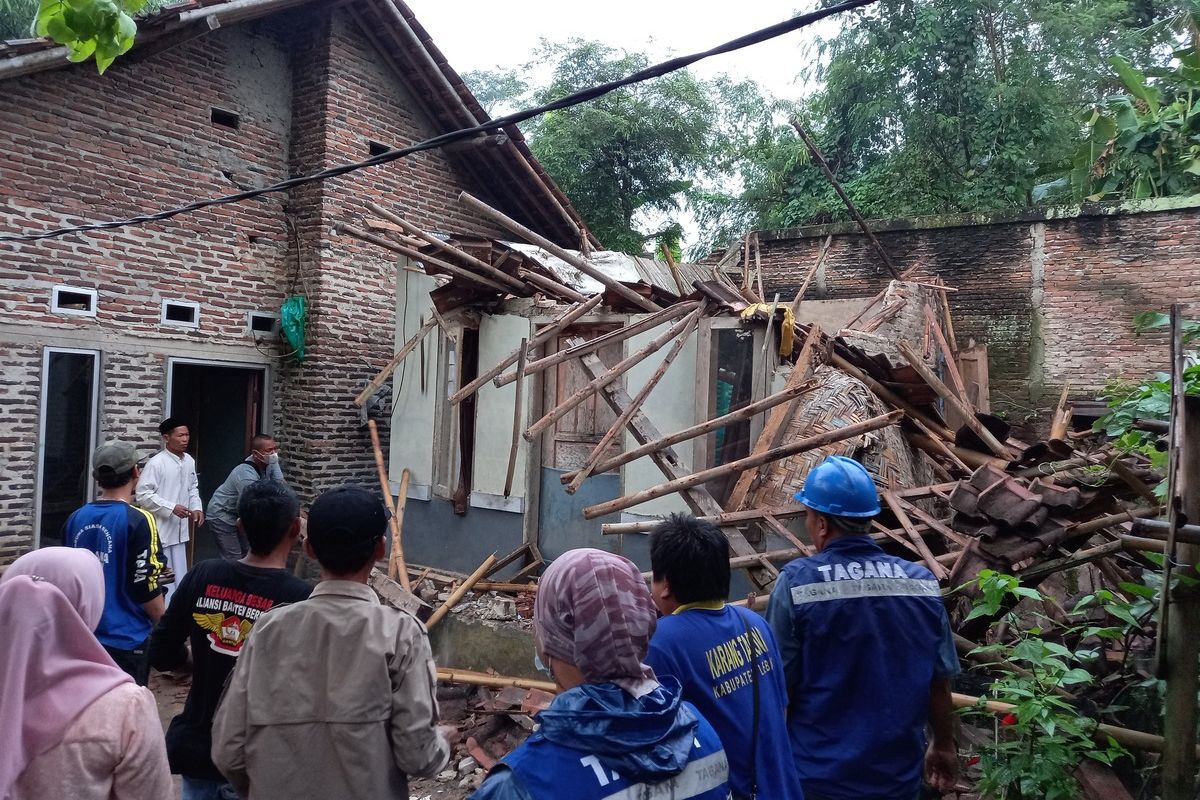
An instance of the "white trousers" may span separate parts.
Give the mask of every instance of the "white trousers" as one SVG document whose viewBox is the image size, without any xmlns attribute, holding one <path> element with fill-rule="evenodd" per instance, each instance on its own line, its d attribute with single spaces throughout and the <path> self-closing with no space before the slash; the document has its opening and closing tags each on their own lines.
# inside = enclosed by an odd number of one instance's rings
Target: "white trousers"
<svg viewBox="0 0 1200 800">
<path fill-rule="evenodd" d="M 163 546 L 166 563 L 174 572 L 175 578 L 174 582 L 167 585 L 167 592 L 164 598 L 165 602 L 169 604 L 172 595 L 188 570 L 187 555 L 188 542 Z"/>
</svg>

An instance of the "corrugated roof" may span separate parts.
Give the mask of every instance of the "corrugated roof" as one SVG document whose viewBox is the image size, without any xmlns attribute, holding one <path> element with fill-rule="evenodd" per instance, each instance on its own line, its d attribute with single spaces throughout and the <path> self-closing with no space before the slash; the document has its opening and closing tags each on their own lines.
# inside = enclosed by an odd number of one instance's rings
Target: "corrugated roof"
<svg viewBox="0 0 1200 800">
<path fill-rule="evenodd" d="M 645 283 L 673 295 L 686 295 L 694 291 L 692 281 L 703 281 L 711 278 L 706 269 L 698 265 L 684 263 L 676 265 L 684 284 L 683 291 L 678 288 L 667 263 L 644 257 L 633 256 L 617 251 L 596 251 L 585 257 L 577 251 L 568 251 L 581 257 L 609 276 L 624 283 Z M 535 245 L 512 242 L 502 242 L 504 246 L 518 252 L 525 257 L 548 271 L 560 282 L 586 295 L 594 295 L 604 292 L 604 286 L 568 263 Z"/>
</svg>

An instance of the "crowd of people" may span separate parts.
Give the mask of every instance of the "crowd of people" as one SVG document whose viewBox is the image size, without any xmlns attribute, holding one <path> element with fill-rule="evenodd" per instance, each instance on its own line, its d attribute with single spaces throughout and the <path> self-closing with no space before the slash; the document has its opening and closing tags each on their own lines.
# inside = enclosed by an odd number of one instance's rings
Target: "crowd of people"
<svg viewBox="0 0 1200 800">
<path fill-rule="evenodd" d="M 362 487 L 345 486 L 322 493 L 309 508 L 304 538 L 299 498 L 284 480 L 270 437 L 255 437 L 252 452 L 210 500 L 208 518 L 223 557 L 188 566 L 185 552 L 174 551 L 203 519 L 184 423 L 168 419 L 162 426 L 164 449 L 142 468 L 132 445 L 105 443 L 93 456 L 100 498 L 78 510 L 66 523 L 62 545 L 22 555 L 0 577 L 0 625 L 8 640 L 0 655 L 0 800 L 170 797 L 173 773 L 181 776 L 184 800 L 307 798 L 408 798 L 408 776 L 434 776 L 448 764 L 452 731 L 439 724 L 435 668 L 425 628 L 414 616 L 380 604 L 367 579 L 384 554 L 388 517 L 381 499 Z M 957 763 L 949 682 L 959 667 L 936 580 L 923 567 L 886 554 L 867 534 L 880 505 L 871 475 L 850 458 L 830 457 L 810 473 L 799 496 L 817 555 L 788 563 L 777 579 L 765 616 L 727 602 L 731 579 L 727 538 L 710 523 L 676 514 L 650 534 L 651 583 L 629 559 L 596 549 L 573 549 L 553 561 L 539 581 L 534 610 L 534 661 L 559 688 L 533 734 L 492 769 L 473 796 L 482 800 L 664 798 L 796 800 L 916 800 L 925 778 L 936 790 L 953 789 Z M 163 734 L 153 696 L 146 687 L 150 667 L 193 674 L 185 705 Z M 284 568 L 301 539 L 305 553 L 321 566 L 316 588 Z"/>
</svg>

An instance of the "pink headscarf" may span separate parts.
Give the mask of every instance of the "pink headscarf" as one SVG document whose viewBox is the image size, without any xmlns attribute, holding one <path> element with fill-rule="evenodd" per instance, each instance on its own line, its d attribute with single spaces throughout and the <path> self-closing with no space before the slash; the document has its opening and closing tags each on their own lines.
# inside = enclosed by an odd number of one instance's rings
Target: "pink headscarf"
<svg viewBox="0 0 1200 800">
<path fill-rule="evenodd" d="M 575 665 L 590 683 L 613 682 L 637 697 L 657 686 L 653 670 L 642 662 L 656 626 L 656 611 L 647 585 L 634 564 L 623 557 L 595 549 L 586 548 L 569 551 L 555 560 L 540 579 L 536 597 L 534 615 L 538 647 L 544 655 Z"/>
<path fill-rule="evenodd" d="M 94 636 L 104 603 L 104 579 L 101 565 L 93 553 L 75 548 L 55 547 L 34 551 L 16 560 L 0 578 L 0 627 L 5 639 L 0 651 L 0 764 L 0 798 L 7 798 L 21 773 L 33 758 L 60 743 L 69 725 L 94 701 L 132 678 L 119 669 Z"/>
</svg>

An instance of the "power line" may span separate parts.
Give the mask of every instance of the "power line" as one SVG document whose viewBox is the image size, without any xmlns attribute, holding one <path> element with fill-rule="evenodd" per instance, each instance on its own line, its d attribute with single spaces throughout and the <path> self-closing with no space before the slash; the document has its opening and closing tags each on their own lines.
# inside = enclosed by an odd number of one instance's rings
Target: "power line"
<svg viewBox="0 0 1200 800">
<path fill-rule="evenodd" d="M 268 186 L 225 196 L 205 199 L 155 213 L 104 222 L 94 222 L 28 234 L 0 234 L 0 242 L 29 242 L 96 230 L 116 229 L 163 220 L 213 206 L 237 203 L 272 193 L 285 192 L 295 187 L 336 177 L 359 170 L 380 165 L 483 133 L 523 122 L 545 113 L 567 108 L 593 100 L 618 89 L 665 75 L 705 59 L 741 49 L 773 39 L 834 15 L 873 4 L 877 0 L 848 0 L 842 3 L 804 14 L 742 36 L 702 52 L 676 57 L 633 73 L 623 78 L 578 91 L 546 104 L 520 111 L 470 127 L 449 132 L 403 148 L 394 149 L 362 161 L 344 164 L 314 173 L 284 180 Z"/>
</svg>

